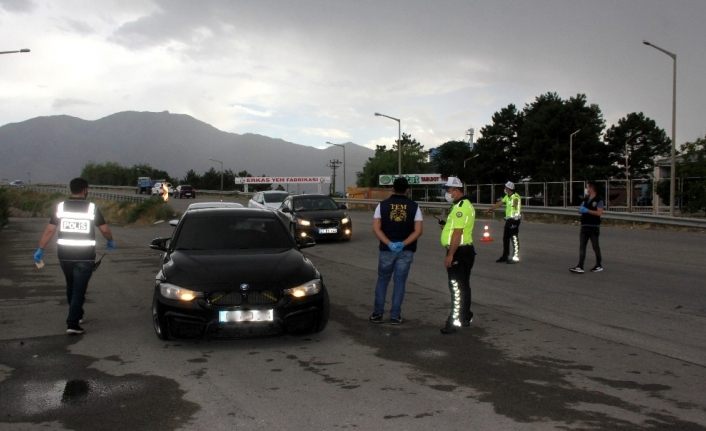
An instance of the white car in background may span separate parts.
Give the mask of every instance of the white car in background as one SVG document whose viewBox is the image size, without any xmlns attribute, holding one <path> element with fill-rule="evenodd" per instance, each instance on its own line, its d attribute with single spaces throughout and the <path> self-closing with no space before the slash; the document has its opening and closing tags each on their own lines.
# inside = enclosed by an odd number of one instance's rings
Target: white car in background
<svg viewBox="0 0 706 431">
<path fill-rule="evenodd" d="M 269 191 L 257 192 L 251 198 L 248 203 L 249 208 L 278 209 L 282 203 L 289 195 L 287 191 L 270 190 Z"/>
<path fill-rule="evenodd" d="M 163 182 L 156 182 L 153 186 L 151 192 L 152 195 L 162 195 L 163 192 L 162 187 Z M 173 195 L 174 191 L 172 184 L 167 182 L 166 184 L 168 189 L 168 194 L 169 196 Z"/>
</svg>

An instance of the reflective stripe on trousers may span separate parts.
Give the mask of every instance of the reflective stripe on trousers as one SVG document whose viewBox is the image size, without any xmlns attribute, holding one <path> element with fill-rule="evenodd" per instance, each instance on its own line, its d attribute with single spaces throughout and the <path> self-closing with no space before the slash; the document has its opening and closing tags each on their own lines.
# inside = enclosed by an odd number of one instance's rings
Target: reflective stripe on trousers
<svg viewBox="0 0 706 431">
<path fill-rule="evenodd" d="M 450 320 L 452 325 L 459 327 L 461 326 L 460 316 L 461 308 L 461 293 L 459 285 L 457 280 L 451 279 L 449 281 L 452 294 L 452 311 Z"/>
</svg>

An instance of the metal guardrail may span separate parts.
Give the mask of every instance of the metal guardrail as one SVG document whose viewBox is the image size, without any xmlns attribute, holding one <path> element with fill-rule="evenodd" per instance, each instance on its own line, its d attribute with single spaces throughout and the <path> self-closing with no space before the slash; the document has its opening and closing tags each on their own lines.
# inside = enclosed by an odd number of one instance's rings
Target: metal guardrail
<svg viewBox="0 0 706 431">
<path fill-rule="evenodd" d="M 702 219 L 643 214 L 605 211 L 602 217 L 608 220 L 615 220 L 636 223 L 647 223 L 651 224 L 706 229 L 706 219 Z M 523 213 L 543 214 L 563 216 L 576 216 L 578 219 L 578 207 L 569 208 L 557 207 L 533 207 L 522 207 Z M 344 203 L 348 205 L 357 205 L 376 206 L 381 200 L 369 199 L 334 199 L 338 202 Z M 446 203 L 428 202 L 417 202 L 422 209 L 448 209 L 450 205 Z M 489 209 L 491 204 L 474 204 L 474 207 L 481 210 Z"/>
<path fill-rule="evenodd" d="M 602 217 L 607 220 L 614 220 L 632 223 L 643 223 L 659 225 L 706 229 L 706 219 L 675 217 L 660 215 L 606 211 Z M 96 199 L 135 202 L 142 202 L 151 198 L 151 196 L 134 194 L 111 193 L 107 191 L 96 191 L 90 189 L 103 189 L 134 190 L 134 187 L 126 186 L 92 186 L 89 190 L 89 197 Z M 553 207 L 524 206 L 522 211 L 526 213 L 564 216 L 578 216 L 578 207 Z M 68 187 L 64 185 L 28 185 L 24 188 L 45 192 L 51 192 L 68 193 Z M 381 201 L 376 199 L 353 199 L 335 198 L 335 201 L 349 205 L 362 205 L 374 207 Z M 449 208 L 449 204 L 442 202 L 417 202 L 422 209 L 435 209 L 444 210 Z M 243 194 L 240 192 L 224 192 L 208 190 L 199 190 L 201 194 L 226 195 Z M 491 208 L 491 204 L 473 204 L 478 209 L 483 210 Z"/>
<path fill-rule="evenodd" d="M 133 202 L 140 203 L 151 198 L 149 195 L 145 195 L 117 193 L 113 193 L 106 191 L 97 191 L 93 189 L 114 189 L 118 187 L 109 187 L 91 186 L 89 189 L 88 197 L 92 199 L 109 200 L 114 201 Z M 46 193 L 55 193 L 70 194 L 67 185 L 29 185 L 24 187 L 26 189 Z M 134 190 L 133 186 L 128 189 Z"/>
</svg>

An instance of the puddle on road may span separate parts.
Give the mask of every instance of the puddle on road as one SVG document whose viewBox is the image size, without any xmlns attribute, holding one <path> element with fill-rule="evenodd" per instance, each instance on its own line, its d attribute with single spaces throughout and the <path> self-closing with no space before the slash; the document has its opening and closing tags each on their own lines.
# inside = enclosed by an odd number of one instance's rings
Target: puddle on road
<svg viewBox="0 0 706 431">
<path fill-rule="evenodd" d="M 595 390 L 575 386 L 569 378 L 572 372 L 593 370 L 589 366 L 542 356 L 513 358 L 487 340 L 484 329 L 476 326 L 453 336 L 441 336 L 436 328 L 421 327 L 408 320 L 408 327 L 405 331 L 368 323 L 343 307 L 332 305 L 331 318 L 341 324 L 345 333 L 360 343 L 377 349 L 377 355 L 384 359 L 412 365 L 421 373 L 410 377 L 415 382 L 436 390 L 449 392 L 455 390 L 455 386 L 438 384 L 438 379 L 442 378 L 477 391 L 476 400 L 492 404 L 496 413 L 522 423 L 561 422 L 586 430 L 655 430 L 659 429 L 706 430 L 703 426 L 677 418 L 662 410 L 654 410 L 624 399 Z M 606 381 L 609 386 L 628 387 L 642 391 L 651 397 L 655 391 L 669 390 L 667 386 Z M 599 409 L 589 410 L 580 406 L 611 406 L 611 412 L 622 411 L 623 415 L 615 416 Z M 644 422 L 639 424 L 631 422 L 627 418 L 641 417 Z"/>
<path fill-rule="evenodd" d="M 163 377 L 132 374 L 121 376 L 113 376 L 89 367 L 96 358 L 69 353 L 67 348 L 81 338 L 63 336 L 38 337 L 30 340 L 12 340 L 0 342 L 2 365 L 11 368 L 0 382 L 0 422 L 13 423 L 32 423 L 59 422 L 68 428 L 76 430 L 115 429 L 132 429 L 172 430 L 184 425 L 199 409 L 198 405 L 183 399 L 185 393 L 175 381 Z"/>
</svg>

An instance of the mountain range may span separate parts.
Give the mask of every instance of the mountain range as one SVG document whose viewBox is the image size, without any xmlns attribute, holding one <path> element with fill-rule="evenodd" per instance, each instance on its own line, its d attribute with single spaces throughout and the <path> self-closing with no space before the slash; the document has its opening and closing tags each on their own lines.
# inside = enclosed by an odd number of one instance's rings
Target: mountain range
<svg viewBox="0 0 706 431">
<path fill-rule="evenodd" d="M 92 121 L 64 115 L 40 117 L 0 126 L 0 178 L 6 180 L 20 179 L 33 182 L 65 182 L 79 175 L 83 167 L 90 162 L 98 163 L 113 162 L 126 166 L 144 163 L 166 171 L 173 177 L 182 178 L 190 168 L 200 174 L 212 168 L 220 170 L 220 164 L 208 159 L 222 160 L 224 168 L 237 172 L 245 170 L 254 175 L 279 176 L 331 176 L 331 169 L 327 166 L 332 159 L 343 160 L 343 150 L 336 146 L 320 149 L 255 134 L 240 134 L 225 132 L 188 115 L 165 112 L 142 112 L 126 111 Z M 374 152 L 367 148 L 350 142 L 345 144 L 346 160 L 346 176 L 348 187 L 355 184 L 356 172 L 361 171 L 366 161 Z M 337 190 L 342 191 L 343 167 L 337 169 Z"/>
</svg>

